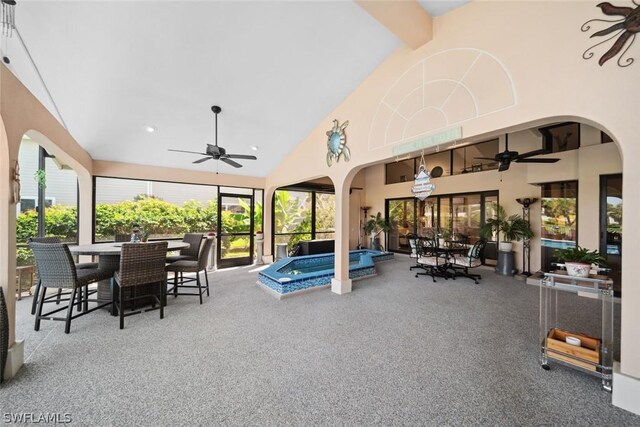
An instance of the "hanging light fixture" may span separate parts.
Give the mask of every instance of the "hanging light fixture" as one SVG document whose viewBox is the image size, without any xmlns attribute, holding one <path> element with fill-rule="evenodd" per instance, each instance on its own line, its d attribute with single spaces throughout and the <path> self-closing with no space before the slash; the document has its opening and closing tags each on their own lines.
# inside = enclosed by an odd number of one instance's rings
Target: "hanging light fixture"
<svg viewBox="0 0 640 427">
<path fill-rule="evenodd" d="M 0 10 L 0 25 L 3 36 L 10 37 L 13 35 L 13 30 L 15 27 L 15 10 L 16 0 L 0 0 L 1 9 Z"/>
<path fill-rule="evenodd" d="M 424 158 L 424 152 L 423 150 L 420 163 L 418 170 L 418 174 L 415 175 L 415 180 L 411 190 L 415 197 L 422 201 L 429 197 L 435 189 L 435 184 L 430 182 L 430 175 L 429 171 L 426 166 Z"/>
</svg>

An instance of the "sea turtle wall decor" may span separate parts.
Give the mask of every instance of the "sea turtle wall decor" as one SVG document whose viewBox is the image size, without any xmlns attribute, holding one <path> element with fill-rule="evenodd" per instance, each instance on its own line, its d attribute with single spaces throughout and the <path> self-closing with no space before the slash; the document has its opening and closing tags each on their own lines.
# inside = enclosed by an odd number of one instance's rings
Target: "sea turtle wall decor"
<svg viewBox="0 0 640 427">
<path fill-rule="evenodd" d="M 326 132 L 327 138 L 327 146 L 328 150 L 326 158 L 327 164 L 330 168 L 335 158 L 336 163 L 340 160 L 340 156 L 344 153 L 344 158 L 347 163 L 350 159 L 350 151 L 348 147 L 346 147 L 346 137 L 345 130 L 349 123 L 349 121 L 345 121 L 341 126 L 336 118 L 333 121 L 333 128 Z"/>
</svg>

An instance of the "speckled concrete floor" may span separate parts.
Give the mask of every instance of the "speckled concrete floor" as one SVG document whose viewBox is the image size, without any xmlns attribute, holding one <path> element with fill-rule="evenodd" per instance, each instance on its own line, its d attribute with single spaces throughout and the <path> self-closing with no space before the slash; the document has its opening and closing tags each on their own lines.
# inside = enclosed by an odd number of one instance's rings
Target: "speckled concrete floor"
<svg viewBox="0 0 640 427">
<path fill-rule="evenodd" d="M 65 336 L 61 322 L 44 322 L 40 332 L 33 332 L 33 320 L 29 313 L 31 298 L 18 302 L 18 336 L 27 339 L 25 349 L 27 363 L 15 379 L 0 386 L 0 413 L 68 413 L 76 425 L 305 425 L 312 424 L 457 425 L 480 424 L 503 425 L 640 425 L 640 417 L 610 405 L 611 395 L 603 391 L 597 378 L 560 366 L 544 372 L 538 364 L 538 288 L 484 271 L 481 285 L 465 280 L 431 282 L 431 278 L 414 278 L 408 258 L 400 257 L 395 261 L 378 265 L 379 276 L 354 283 L 354 293 L 339 296 L 325 290 L 279 301 L 257 287 L 255 266 L 211 273 L 212 294 L 201 306 L 195 297 L 170 298 L 165 320 L 159 320 L 157 311 L 127 318 L 124 331 L 118 329 L 117 319 L 98 311 L 73 322 L 71 334 Z M 578 325 L 585 332 L 598 333 L 596 301 L 569 295 L 560 300 L 570 324 Z"/>
</svg>

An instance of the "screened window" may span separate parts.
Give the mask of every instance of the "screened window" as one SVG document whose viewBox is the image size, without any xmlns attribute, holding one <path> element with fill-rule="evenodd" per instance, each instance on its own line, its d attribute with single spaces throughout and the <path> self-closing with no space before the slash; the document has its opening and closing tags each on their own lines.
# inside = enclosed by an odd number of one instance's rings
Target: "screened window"
<svg viewBox="0 0 640 427">
<path fill-rule="evenodd" d="M 550 153 L 560 152 L 577 149 L 580 147 L 580 127 L 579 123 L 565 123 L 565 124 L 550 126 L 545 128 L 541 128 L 540 131 L 543 135 L 544 147 Z"/>
<path fill-rule="evenodd" d="M 134 224 L 140 225 L 143 235 L 149 239 L 180 238 L 187 232 L 208 232 L 217 231 L 218 204 L 217 199 L 217 187 L 213 186 L 113 178 L 97 177 L 95 181 L 95 241 L 115 241 L 116 237 L 130 235 Z"/>
<path fill-rule="evenodd" d="M 415 172 L 414 158 L 386 164 L 386 184 L 393 184 L 402 182 L 413 181 Z"/>
<path fill-rule="evenodd" d="M 488 141 L 453 149 L 452 151 L 453 165 L 453 174 L 457 174 L 475 172 L 497 169 L 499 165 L 495 161 L 479 158 L 494 158 L 498 152 L 498 139 Z"/>
</svg>

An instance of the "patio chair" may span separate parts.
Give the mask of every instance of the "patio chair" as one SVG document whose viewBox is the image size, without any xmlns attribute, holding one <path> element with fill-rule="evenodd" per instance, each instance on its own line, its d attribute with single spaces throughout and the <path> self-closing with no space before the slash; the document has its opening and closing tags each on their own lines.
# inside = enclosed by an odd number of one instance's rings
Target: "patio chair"
<svg viewBox="0 0 640 427">
<path fill-rule="evenodd" d="M 200 251 L 201 246 L 203 242 L 204 233 L 188 233 L 183 237 L 183 242 L 191 244 L 189 247 L 181 250 L 179 255 L 175 255 L 166 257 L 166 263 L 172 263 L 178 261 L 184 260 L 197 261 Z"/>
<path fill-rule="evenodd" d="M 114 239 L 114 241 L 118 243 L 129 242 L 131 241 L 131 234 L 115 234 Z"/>
<path fill-rule="evenodd" d="M 112 314 L 119 313 L 119 328 L 124 329 L 124 317 L 156 309 L 160 309 L 160 318 L 164 318 L 164 313 L 166 282 L 165 261 L 168 243 L 166 241 L 149 243 L 123 243 L 121 252 L 119 269 L 114 275 L 112 281 L 113 302 Z M 132 304 L 132 311 L 125 314 L 125 303 L 130 302 L 132 303 L 141 299 L 151 299 L 152 307 L 147 309 L 134 311 L 136 306 Z M 158 292 L 153 292 L 154 284 L 159 288 Z M 138 289 L 142 290 L 142 294 L 138 295 Z M 154 306 L 157 301 L 158 307 Z"/>
<path fill-rule="evenodd" d="M 482 257 L 486 242 L 485 240 L 479 240 L 469 249 L 466 255 L 460 255 L 454 256 L 451 266 L 456 272 L 456 276 L 463 276 L 472 279 L 477 285 L 482 275 L 469 273 L 469 269 L 478 267 L 482 265 Z"/>
<path fill-rule="evenodd" d="M 58 237 L 29 237 L 28 243 L 60 244 L 62 240 Z M 40 277 L 38 278 L 33 296 L 31 314 L 34 315 L 36 311 L 39 292 L 41 285 Z M 98 268 L 98 262 L 89 262 L 87 263 L 76 263 L 76 269 L 94 269 Z M 54 302 L 50 299 L 56 298 L 56 305 L 63 301 L 62 296 L 63 296 L 62 289 L 59 289 L 57 295 L 44 298 L 46 302 Z M 65 296 L 71 295 L 70 293 L 66 293 Z"/>
<path fill-rule="evenodd" d="M 410 234 L 409 236 L 408 234 L 408 241 L 411 249 L 410 258 L 416 259 L 416 264 L 412 266 L 410 266 L 410 270 L 412 270 L 418 268 L 423 268 L 417 263 L 418 255 L 417 251 L 418 252 L 417 248 L 418 244 L 418 236 L 414 234 Z"/>
<path fill-rule="evenodd" d="M 438 248 L 436 239 L 416 239 L 416 253 L 417 255 L 415 267 L 425 271 L 416 273 L 415 277 L 422 275 L 430 275 L 435 283 L 436 282 L 435 275 L 447 278 L 448 280 L 448 275 L 446 270 L 448 266 L 448 261 L 445 253 L 441 253 Z"/>
<path fill-rule="evenodd" d="M 210 295 L 208 278 L 206 273 L 207 259 L 213 243 L 213 239 L 206 239 L 201 248 L 197 261 L 183 260 L 177 261 L 166 266 L 167 272 L 174 272 L 174 280 L 173 287 L 166 292 L 170 294 L 173 293 L 174 297 L 181 295 L 186 295 L 199 296 L 201 305 L 203 302 L 202 294 L 206 291 L 208 297 Z M 201 287 L 200 272 L 205 271 L 205 279 L 206 285 L 204 289 Z M 178 288 L 198 289 L 197 293 L 191 292 L 180 293 Z M 183 274 L 184 272 L 196 273 L 196 277 L 184 279 Z M 195 281 L 197 285 L 186 285 L 184 284 Z M 178 280 L 178 274 L 180 274 L 180 280 Z"/>
<path fill-rule="evenodd" d="M 33 252 L 38 270 L 41 288 L 38 296 L 39 300 L 34 329 L 39 330 L 41 320 L 50 320 L 65 321 L 65 333 L 69 334 L 71 320 L 111 304 L 111 301 L 104 303 L 96 299 L 89 299 L 90 295 L 94 294 L 98 291 L 88 289 L 89 284 L 110 278 L 112 274 L 110 271 L 98 268 L 94 269 L 78 269 L 66 244 L 56 243 L 42 243 L 30 242 L 29 247 Z M 62 307 L 43 314 L 43 307 L 46 302 L 46 288 L 70 289 L 69 306 Z M 73 307 L 76 303 L 76 299 L 79 307 L 84 302 L 85 310 L 73 316 Z M 51 315 L 66 309 L 67 311 L 66 317 L 55 317 Z M 88 302 L 98 302 L 97 306 L 88 310 Z M 84 293 L 78 292 L 84 287 Z"/>
</svg>

